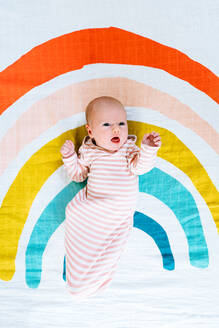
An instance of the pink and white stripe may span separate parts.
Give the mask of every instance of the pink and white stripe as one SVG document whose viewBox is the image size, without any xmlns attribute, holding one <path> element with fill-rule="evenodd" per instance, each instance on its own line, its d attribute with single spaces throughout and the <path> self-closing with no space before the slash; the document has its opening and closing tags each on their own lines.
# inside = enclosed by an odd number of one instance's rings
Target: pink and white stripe
<svg viewBox="0 0 219 328">
<path fill-rule="evenodd" d="M 138 192 L 138 176 L 151 170 L 155 165 L 156 156 L 158 147 L 152 147 L 141 144 L 141 149 L 135 145 L 136 140 L 136 136 L 130 135 L 124 145 L 117 151 L 113 153 L 107 151 L 93 144 L 91 140 L 88 136 L 84 138 L 83 143 L 79 150 L 79 156 L 75 153 L 71 156 L 67 158 L 63 158 L 64 165 L 69 175 L 73 181 L 80 182 L 88 178 L 86 187 L 80 190 L 76 196 L 69 202 L 66 208 L 65 233 L 66 265 L 66 279 L 67 287 L 70 293 L 76 296 L 90 296 L 95 294 L 99 291 L 105 289 L 111 281 L 116 269 L 118 262 L 133 226 L 133 216 L 137 200 Z"/>
</svg>

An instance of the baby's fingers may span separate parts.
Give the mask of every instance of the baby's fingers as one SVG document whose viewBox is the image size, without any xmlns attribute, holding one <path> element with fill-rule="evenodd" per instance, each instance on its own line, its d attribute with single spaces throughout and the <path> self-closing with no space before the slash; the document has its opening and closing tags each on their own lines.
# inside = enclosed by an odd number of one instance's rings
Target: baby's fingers
<svg viewBox="0 0 219 328">
<path fill-rule="evenodd" d="M 74 152 L 74 143 L 70 140 L 66 140 L 64 144 L 62 146 L 60 150 L 61 153 L 64 154 L 70 153 Z"/>
<path fill-rule="evenodd" d="M 154 131 L 150 133 L 155 137 L 160 136 L 159 133 L 158 133 Z"/>
<path fill-rule="evenodd" d="M 156 142 L 156 141 L 160 141 L 160 136 L 155 136 L 157 137 L 154 137 L 153 141 Z"/>
<path fill-rule="evenodd" d="M 74 148 L 74 143 L 70 140 L 66 140 L 63 146 L 65 146 L 69 148 Z"/>
<path fill-rule="evenodd" d="M 74 143 L 70 140 L 66 140 L 64 144 L 65 145 L 74 146 Z"/>
<path fill-rule="evenodd" d="M 156 141 L 154 139 L 154 144 L 157 146 L 161 146 L 161 142 L 160 139 Z"/>
</svg>

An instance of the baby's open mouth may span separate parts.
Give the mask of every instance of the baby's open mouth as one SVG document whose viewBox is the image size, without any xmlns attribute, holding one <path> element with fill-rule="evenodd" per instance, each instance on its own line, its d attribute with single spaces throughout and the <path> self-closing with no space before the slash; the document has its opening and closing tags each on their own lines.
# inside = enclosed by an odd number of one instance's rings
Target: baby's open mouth
<svg viewBox="0 0 219 328">
<path fill-rule="evenodd" d="M 114 137 L 110 140 L 114 143 L 119 143 L 120 142 L 120 138 L 118 137 Z"/>
</svg>

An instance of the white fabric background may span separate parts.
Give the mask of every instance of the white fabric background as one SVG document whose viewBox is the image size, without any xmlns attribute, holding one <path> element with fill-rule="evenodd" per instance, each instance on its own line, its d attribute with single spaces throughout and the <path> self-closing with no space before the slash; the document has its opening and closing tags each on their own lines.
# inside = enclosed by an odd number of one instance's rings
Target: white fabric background
<svg viewBox="0 0 219 328">
<path fill-rule="evenodd" d="M 138 210 L 159 220 L 167 233 L 175 257 L 176 267 L 174 271 L 167 271 L 162 268 L 162 259 L 152 239 L 140 230 L 134 229 L 114 279 L 108 290 L 94 298 L 79 302 L 74 301 L 65 289 L 65 282 L 61 279 L 64 252 L 63 237 L 63 225 L 54 233 L 47 246 L 43 259 L 43 268 L 41 285 L 35 290 L 29 288 L 25 282 L 25 249 L 35 222 L 40 213 L 54 196 L 53 187 L 60 191 L 67 183 L 62 167 L 50 177 L 35 199 L 21 237 L 16 260 L 16 273 L 10 282 L 0 281 L 0 326 L 4 328 L 15 327 L 36 328 L 40 327 L 87 328 L 93 327 L 114 328 L 169 328 L 194 327 L 219 328 L 219 281 L 219 237 L 207 206 L 192 184 L 183 174 L 160 159 L 157 166 L 174 176 L 190 190 L 199 207 L 203 209 L 203 224 L 210 255 L 210 266 L 205 270 L 192 267 L 189 263 L 186 239 L 174 215 L 169 208 L 151 196 L 139 194 Z M 0 70 L 4 69 L 34 47 L 46 41 L 69 32 L 89 28 L 114 26 L 133 32 L 182 51 L 217 74 L 219 57 L 219 2 L 214 0 L 189 1 L 185 0 L 180 2 L 157 0 L 152 1 L 136 0 L 92 0 L 58 0 L 18 1 L 0 1 Z M 2 137 L 15 119 L 30 107 L 31 103 L 71 83 L 93 78 L 111 76 L 125 76 L 148 84 L 172 95 L 189 106 L 218 131 L 219 127 L 218 106 L 208 97 L 185 82 L 173 77 L 162 71 L 149 68 L 102 64 L 89 66 L 75 72 L 70 72 L 34 89 L 20 99 L 6 112 L 0 118 L 0 136 Z M 218 156 L 213 152 L 206 162 L 201 143 L 196 155 L 208 171 L 213 182 L 218 186 Z M 140 109 L 127 108 L 129 118 L 156 124 L 159 117 L 151 111 L 150 118 Z M 30 157 L 32 153 L 41 147 L 39 137 L 19 155 L 24 159 Z M 194 148 L 196 144 L 180 125 L 175 125 L 178 135 L 184 135 L 184 143 Z M 13 177 L 6 174 L 1 177 L 1 202 Z M 75 127 L 83 124 L 83 115 L 78 115 L 65 122 L 66 129 L 75 122 Z M 50 138 L 60 133 L 61 128 L 53 127 L 44 134 Z M 22 162 L 18 157 L 13 164 L 17 171 Z M 162 117 L 164 123 L 171 129 L 171 121 Z"/>
</svg>

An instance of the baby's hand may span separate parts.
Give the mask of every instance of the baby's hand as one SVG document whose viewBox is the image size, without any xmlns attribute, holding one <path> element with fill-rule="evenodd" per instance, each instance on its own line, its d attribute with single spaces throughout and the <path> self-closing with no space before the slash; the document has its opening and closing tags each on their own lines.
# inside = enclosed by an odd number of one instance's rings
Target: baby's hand
<svg viewBox="0 0 219 328">
<path fill-rule="evenodd" d="M 70 140 L 66 140 L 62 147 L 61 148 L 60 153 L 61 151 L 62 156 L 66 158 L 66 157 L 70 157 L 74 152 L 75 150 L 74 143 Z"/>
<path fill-rule="evenodd" d="M 148 145 L 148 146 L 157 147 L 161 146 L 161 142 L 159 133 L 157 133 L 153 131 L 154 132 L 152 132 L 148 134 L 146 134 L 143 136 L 142 143 Z"/>
</svg>

